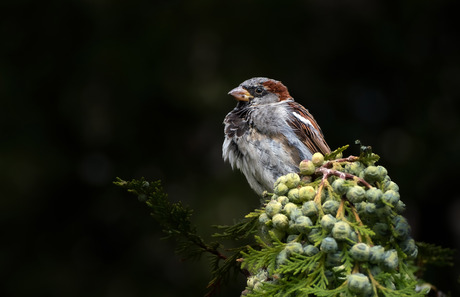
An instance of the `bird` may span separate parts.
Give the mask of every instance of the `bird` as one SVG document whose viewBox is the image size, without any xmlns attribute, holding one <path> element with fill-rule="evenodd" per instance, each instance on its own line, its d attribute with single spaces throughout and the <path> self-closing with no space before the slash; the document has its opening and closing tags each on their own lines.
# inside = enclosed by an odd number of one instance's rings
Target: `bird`
<svg viewBox="0 0 460 297">
<path fill-rule="evenodd" d="M 324 154 L 330 153 L 330 149 L 319 126 L 309 111 L 295 100 L 290 94 L 286 86 L 280 81 L 264 77 L 254 77 L 243 82 L 237 87 L 231 90 L 228 94 L 234 97 L 237 101 L 236 107 L 227 114 L 223 122 L 224 126 L 224 140 L 222 148 L 222 154 L 224 161 L 228 161 L 233 169 L 237 168 L 243 173 L 252 189 L 261 196 L 264 191 L 273 190 L 274 183 L 280 176 L 299 171 L 299 163 L 303 160 L 310 160 L 313 154 L 317 152 Z"/>
</svg>

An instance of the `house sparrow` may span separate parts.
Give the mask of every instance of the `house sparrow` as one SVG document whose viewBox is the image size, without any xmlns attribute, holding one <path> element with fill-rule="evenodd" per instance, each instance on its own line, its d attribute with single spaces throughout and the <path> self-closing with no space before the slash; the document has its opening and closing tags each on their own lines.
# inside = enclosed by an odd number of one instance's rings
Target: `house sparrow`
<svg viewBox="0 0 460 297">
<path fill-rule="evenodd" d="M 224 128 L 225 138 L 223 145 L 223 158 L 231 164 L 232 168 L 239 168 L 245 176 L 250 186 L 258 194 L 262 194 L 264 190 L 272 190 L 277 178 L 288 173 L 299 171 L 298 165 L 302 160 L 310 159 L 315 152 L 329 153 L 330 149 L 324 138 L 320 128 L 308 110 L 294 100 L 290 95 L 287 88 L 279 81 L 262 77 L 256 77 L 245 81 L 228 93 L 238 100 L 237 106 L 224 118 L 225 130 Z"/>
</svg>

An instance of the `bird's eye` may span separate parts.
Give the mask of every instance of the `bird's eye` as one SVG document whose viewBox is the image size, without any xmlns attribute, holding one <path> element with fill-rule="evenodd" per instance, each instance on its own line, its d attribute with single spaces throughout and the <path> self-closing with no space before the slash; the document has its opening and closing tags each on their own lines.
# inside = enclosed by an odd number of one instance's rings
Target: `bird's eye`
<svg viewBox="0 0 460 297">
<path fill-rule="evenodd" d="M 262 87 L 258 87 L 255 89 L 255 93 L 260 95 L 261 94 L 262 94 L 264 90 Z"/>
</svg>

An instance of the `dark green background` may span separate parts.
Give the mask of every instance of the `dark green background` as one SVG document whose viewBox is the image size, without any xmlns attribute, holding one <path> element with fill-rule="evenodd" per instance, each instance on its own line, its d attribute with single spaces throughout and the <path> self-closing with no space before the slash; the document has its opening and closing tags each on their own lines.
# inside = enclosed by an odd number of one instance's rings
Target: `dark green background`
<svg viewBox="0 0 460 297">
<path fill-rule="evenodd" d="M 144 176 L 151 180 L 162 179 L 172 201 L 181 200 L 195 209 L 194 220 L 204 238 L 210 238 L 212 224 L 230 224 L 257 206 L 258 198 L 249 188 L 243 176 L 221 160 L 222 119 L 236 104 L 226 92 L 252 76 L 266 76 L 284 81 L 294 98 L 314 113 L 332 149 L 359 139 L 373 147 L 401 189 L 402 198 L 408 206 L 407 213 L 416 239 L 454 248 L 460 247 L 460 207 L 458 189 L 459 148 L 460 44 L 458 30 L 459 1 L 373 1 L 357 0 L 335 1 L 108 1 L 19 1 L 0 3 L 0 183 L 0 296 L 202 296 L 209 277 L 207 258 L 197 262 L 183 262 L 173 253 L 173 242 L 160 240 L 162 234 L 142 203 L 110 183 L 118 176 L 128 179 Z M 434 270 L 426 277 L 443 290 L 458 295 L 459 268 Z M 242 277 L 221 290 L 221 296 L 238 296 L 245 284 Z"/>
</svg>

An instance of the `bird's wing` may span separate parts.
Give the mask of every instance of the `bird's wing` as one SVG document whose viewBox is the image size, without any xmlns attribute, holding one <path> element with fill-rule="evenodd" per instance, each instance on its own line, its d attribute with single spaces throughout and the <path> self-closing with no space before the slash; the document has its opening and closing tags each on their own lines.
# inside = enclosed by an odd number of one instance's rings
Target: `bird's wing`
<svg viewBox="0 0 460 297">
<path fill-rule="evenodd" d="M 319 126 L 313 117 L 305 107 L 294 101 L 290 101 L 288 104 L 290 108 L 293 115 L 289 121 L 289 123 L 295 132 L 302 141 L 308 148 L 312 153 L 319 152 L 323 154 L 330 153 L 330 149 L 324 138 L 323 134 Z"/>
</svg>

